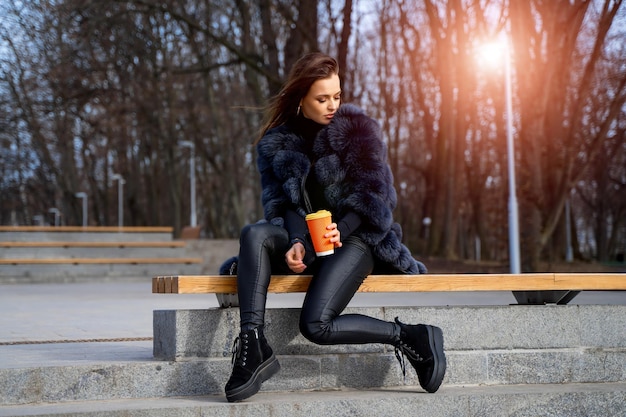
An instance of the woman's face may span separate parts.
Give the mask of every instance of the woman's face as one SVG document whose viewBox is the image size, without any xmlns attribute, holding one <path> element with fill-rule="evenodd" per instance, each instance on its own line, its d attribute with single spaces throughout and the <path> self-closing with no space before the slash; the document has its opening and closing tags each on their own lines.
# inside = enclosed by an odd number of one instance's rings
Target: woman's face
<svg viewBox="0 0 626 417">
<path fill-rule="evenodd" d="M 340 104 L 340 100 L 341 92 L 339 76 L 334 74 L 328 78 L 315 81 L 311 86 L 307 94 L 300 102 L 301 110 L 304 116 L 320 124 L 329 124 L 338 108 Z"/>
</svg>

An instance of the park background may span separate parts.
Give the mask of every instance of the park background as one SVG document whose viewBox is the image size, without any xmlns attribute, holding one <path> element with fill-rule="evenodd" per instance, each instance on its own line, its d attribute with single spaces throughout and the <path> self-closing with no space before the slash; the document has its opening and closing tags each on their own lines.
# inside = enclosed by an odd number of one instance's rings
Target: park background
<svg viewBox="0 0 626 417">
<path fill-rule="evenodd" d="M 626 243 L 626 8 L 622 1 L 600 0 L 503 1 L 371 0 L 160 0 L 101 1 L 97 0 L 13 1 L 0 3 L 0 225 L 62 224 L 79 225 L 173 226 L 176 237 L 186 225 L 198 223 L 203 239 L 236 239 L 242 226 L 263 217 L 254 144 L 268 98 L 277 92 L 293 62 L 305 52 L 320 50 L 337 57 L 340 67 L 344 102 L 358 104 L 381 124 L 399 199 L 394 218 L 403 226 L 405 243 L 420 257 L 507 263 L 509 258 L 507 120 L 512 126 L 523 272 L 539 271 L 543 264 L 573 259 L 603 263 L 624 262 Z M 484 45 L 507 38 L 511 70 L 511 118 L 506 107 L 505 55 L 490 60 L 481 53 Z"/>
</svg>

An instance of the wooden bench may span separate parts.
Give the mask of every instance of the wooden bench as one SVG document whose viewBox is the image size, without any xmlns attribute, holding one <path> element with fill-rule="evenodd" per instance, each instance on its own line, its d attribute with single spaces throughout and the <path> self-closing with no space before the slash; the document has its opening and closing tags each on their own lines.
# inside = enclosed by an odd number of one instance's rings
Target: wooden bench
<svg viewBox="0 0 626 417">
<path fill-rule="evenodd" d="M 0 232 L 87 232 L 91 233 L 98 232 L 108 233 L 112 232 L 131 233 L 173 233 L 173 227 L 149 226 L 127 226 L 123 227 L 115 226 L 0 226 Z"/>
<path fill-rule="evenodd" d="M 108 242 L 102 241 L 98 242 L 86 241 L 82 242 L 78 241 L 6 241 L 0 243 L 0 248 L 177 248 L 186 246 L 186 242 L 180 241 L 165 241 L 153 242 L 149 241 L 143 242 Z"/>
<path fill-rule="evenodd" d="M 604 290 L 626 290 L 626 274 L 622 273 L 531 273 L 527 274 L 436 274 L 414 275 L 369 275 L 357 291 L 362 292 L 441 292 L 464 291 L 558 291 L 570 292 L 574 295 L 581 291 Z M 157 276 L 152 278 L 152 292 L 159 294 L 216 294 L 220 307 L 237 306 L 237 299 L 232 295 L 237 293 L 236 276 L 224 275 L 184 275 L 180 276 Z M 312 276 L 302 275 L 276 275 L 271 278 L 268 293 L 283 293 L 306 292 Z"/>
<path fill-rule="evenodd" d="M 180 239 L 187 240 L 196 240 L 200 239 L 201 233 L 201 227 L 199 226 L 191 227 L 193 226 L 185 226 L 182 230 L 180 235 Z"/>
<path fill-rule="evenodd" d="M 565 290 L 573 291 L 594 290 L 626 290 L 626 274 L 622 273 L 531 273 L 527 274 L 436 274 L 414 275 L 369 275 L 359 289 L 358 292 L 435 292 L 458 291 L 542 291 Z M 237 292 L 236 276 L 226 275 L 180 275 L 178 276 L 158 276 L 152 278 L 152 292 L 166 294 L 228 294 Z M 302 275 L 273 275 L 268 289 L 269 293 L 283 293 L 306 292 L 312 276 Z"/>
<path fill-rule="evenodd" d="M 62 264 L 72 264 L 76 265 L 83 264 L 199 264 L 203 262 L 203 258 L 183 257 L 152 257 L 150 258 L 26 258 L 0 259 L 0 265 L 13 265 Z"/>
</svg>

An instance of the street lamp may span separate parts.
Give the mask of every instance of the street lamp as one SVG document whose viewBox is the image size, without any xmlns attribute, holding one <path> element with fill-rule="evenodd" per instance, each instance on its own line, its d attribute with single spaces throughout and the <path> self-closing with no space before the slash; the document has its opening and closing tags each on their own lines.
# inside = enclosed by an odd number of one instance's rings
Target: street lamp
<svg viewBox="0 0 626 417">
<path fill-rule="evenodd" d="M 566 262 L 573 262 L 573 252 L 571 230 L 570 226 L 571 222 L 571 215 L 570 198 L 568 197 L 565 202 L 565 218 L 566 240 L 566 256 L 565 258 Z"/>
<path fill-rule="evenodd" d="M 118 227 L 123 227 L 123 222 L 124 224 L 123 217 L 123 186 L 125 182 L 124 178 L 119 174 L 113 174 L 112 179 L 118 181 Z"/>
<path fill-rule="evenodd" d="M 488 60 L 493 60 L 497 58 L 502 55 L 504 60 L 505 84 L 506 116 L 507 154 L 509 193 L 508 211 L 509 213 L 509 237 L 510 271 L 513 275 L 521 273 L 520 260 L 519 225 L 518 208 L 516 193 L 515 164 L 513 136 L 512 84 L 511 73 L 510 42 L 503 35 L 499 42 L 485 45 L 481 48 L 482 56 Z"/>
<path fill-rule="evenodd" d="M 51 208 L 47 211 L 50 213 L 54 213 L 54 226 L 58 226 L 59 221 L 59 215 L 60 213 L 58 209 L 56 208 Z"/>
<path fill-rule="evenodd" d="M 195 172 L 195 144 L 190 141 L 181 141 L 180 144 L 182 147 L 186 147 L 190 148 L 190 163 L 189 161 L 190 169 L 190 202 L 191 210 L 190 219 L 191 227 L 197 227 L 196 205 Z"/>
<path fill-rule="evenodd" d="M 83 199 L 82 200 L 82 219 L 83 227 L 86 227 L 88 223 L 87 214 L 88 216 L 87 209 L 87 194 L 84 192 L 77 192 L 79 193 L 75 193 L 75 197 Z"/>
</svg>

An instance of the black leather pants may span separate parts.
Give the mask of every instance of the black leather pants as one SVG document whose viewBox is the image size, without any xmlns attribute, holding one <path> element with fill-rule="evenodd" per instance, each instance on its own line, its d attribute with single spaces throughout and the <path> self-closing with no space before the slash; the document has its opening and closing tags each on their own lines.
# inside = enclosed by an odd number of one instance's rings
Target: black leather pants
<svg viewBox="0 0 626 417">
<path fill-rule="evenodd" d="M 395 344 L 399 337 L 399 328 L 396 324 L 360 314 L 349 314 L 341 315 L 366 276 L 373 271 L 374 261 L 369 247 L 356 237 L 351 236 L 342 242 L 344 246 L 335 249 L 335 254 L 318 258 L 305 270 L 303 274 L 312 274 L 313 278 L 302 307 L 300 319 L 300 330 L 307 339 L 318 344 L 351 344 L 378 343 Z M 287 266 L 284 257 L 289 248 L 289 237 L 285 229 L 268 223 L 259 223 L 244 227 L 241 234 L 238 270 L 238 292 L 242 332 L 264 324 L 264 320 L 267 292 L 271 274 L 293 274 Z"/>
</svg>

